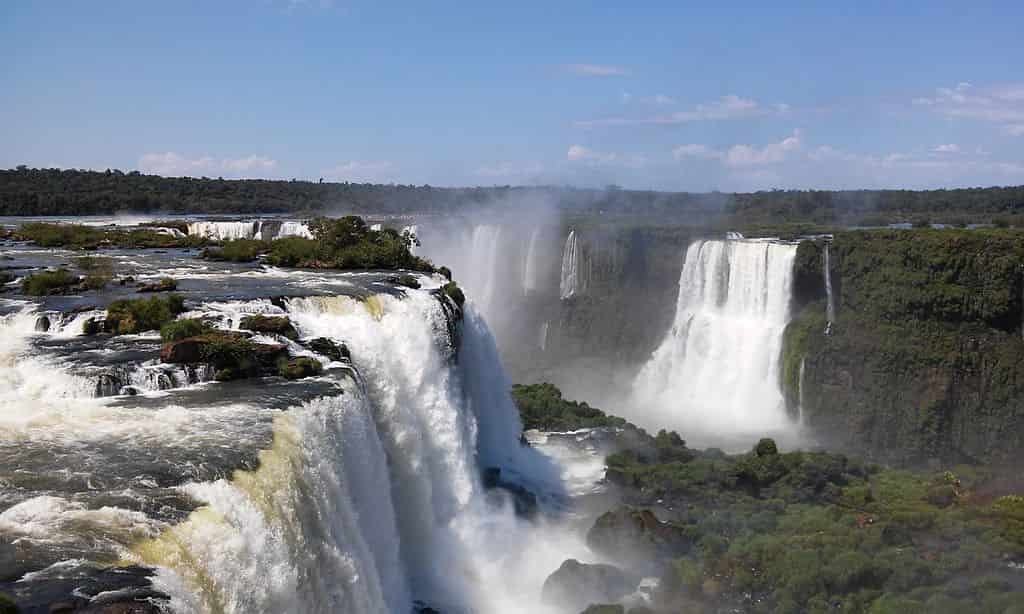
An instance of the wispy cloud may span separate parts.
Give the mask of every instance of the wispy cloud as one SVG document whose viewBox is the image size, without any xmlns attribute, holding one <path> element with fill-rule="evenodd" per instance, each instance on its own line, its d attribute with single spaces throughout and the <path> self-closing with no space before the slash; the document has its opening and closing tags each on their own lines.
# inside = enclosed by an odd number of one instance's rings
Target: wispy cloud
<svg viewBox="0 0 1024 614">
<path fill-rule="evenodd" d="M 623 67 L 614 65 L 591 64 L 583 63 L 575 63 L 562 65 L 563 70 L 569 73 L 577 76 L 592 77 L 605 77 L 626 76 L 630 74 L 629 70 Z"/>
<path fill-rule="evenodd" d="M 1024 136 L 1024 84 L 1008 84 L 979 88 L 968 82 L 962 82 L 951 88 L 938 88 L 932 96 L 919 97 L 912 100 L 913 104 L 949 118 L 974 120 L 1001 124 L 1004 133 L 1013 136 Z"/>
<path fill-rule="evenodd" d="M 789 110 L 788 105 L 780 104 L 766 106 L 754 100 L 734 95 L 727 95 L 715 101 L 699 104 L 690 109 L 646 117 L 615 117 L 574 122 L 579 127 L 622 126 L 653 124 L 663 124 L 667 125 L 716 120 L 728 120 L 784 113 Z M 672 104 L 674 100 L 665 96 L 657 97 L 653 99 L 664 104 Z"/>
<path fill-rule="evenodd" d="M 201 156 L 192 158 L 172 152 L 148 153 L 141 157 L 138 164 L 139 171 L 166 176 L 188 176 L 224 173 L 233 176 L 262 176 L 277 167 L 277 161 L 265 156 L 253 155 L 242 158 L 215 158 L 211 156 Z"/>
<path fill-rule="evenodd" d="M 719 150 L 700 144 L 689 144 L 676 147 L 672 152 L 675 159 L 680 160 L 691 158 L 706 160 L 719 160 L 725 165 L 731 167 L 744 167 L 761 166 L 781 163 L 786 160 L 788 156 L 800 150 L 802 145 L 799 131 L 795 131 L 792 135 L 778 142 L 759 146 L 744 144 L 737 144 L 723 150 Z"/>
<path fill-rule="evenodd" d="M 354 160 L 341 163 L 321 173 L 324 177 L 332 181 L 360 183 L 382 183 L 393 178 L 397 169 L 391 161 L 364 161 Z"/>
<path fill-rule="evenodd" d="M 605 152 L 594 150 L 579 144 L 572 144 L 567 151 L 566 158 L 570 163 L 585 164 L 593 166 L 608 166 L 612 165 L 636 169 L 647 165 L 647 159 L 643 156 L 632 154 L 623 154 L 612 152 Z"/>
<path fill-rule="evenodd" d="M 941 144 L 931 149 L 932 153 L 945 154 L 953 154 L 962 152 L 958 144 L 952 143 L 947 144 Z"/>
<path fill-rule="evenodd" d="M 492 178 L 504 178 L 526 176 L 534 176 L 541 173 L 545 170 L 544 165 L 538 162 L 501 162 L 481 167 L 476 170 L 477 176 Z"/>
</svg>

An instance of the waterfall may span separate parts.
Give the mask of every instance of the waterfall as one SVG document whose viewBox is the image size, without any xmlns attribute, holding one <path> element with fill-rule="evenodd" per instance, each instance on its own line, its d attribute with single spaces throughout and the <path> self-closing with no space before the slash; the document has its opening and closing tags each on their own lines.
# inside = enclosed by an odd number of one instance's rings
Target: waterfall
<svg viewBox="0 0 1024 614">
<path fill-rule="evenodd" d="M 534 292 L 538 289 L 538 279 L 540 263 L 538 261 L 539 256 L 538 254 L 540 238 L 540 227 L 535 227 L 531 233 L 525 256 L 523 267 L 523 293 L 527 294 Z"/>
<path fill-rule="evenodd" d="M 734 434 L 760 436 L 770 430 L 787 428 L 784 399 L 780 386 L 780 356 L 783 331 L 788 321 L 792 274 L 796 246 L 772 241 L 738 240 L 694 241 L 687 250 L 681 276 L 674 324 L 634 382 L 632 400 L 648 425 L 681 427 L 692 437 L 701 432 L 719 436 Z"/>
<path fill-rule="evenodd" d="M 500 225 L 482 224 L 474 227 L 470 240 L 469 265 L 465 273 L 461 273 L 464 284 L 469 294 L 485 314 L 491 314 L 497 289 L 504 281 L 499 277 L 500 245 L 502 234 Z"/>
<path fill-rule="evenodd" d="M 798 414 L 797 421 L 799 425 L 803 425 L 804 421 L 804 393 L 805 371 L 805 363 L 806 357 L 802 357 L 800 362 L 798 378 Z"/>
<path fill-rule="evenodd" d="M 282 223 L 276 234 L 273 238 L 277 239 L 294 236 L 310 239 L 314 237 L 306 224 L 301 222 L 289 222 L 287 221 Z"/>
<path fill-rule="evenodd" d="M 835 318 L 835 310 L 831 277 L 830 258 L 830 242 L 826 241 L 824 244 L 823 255 L 823 272 L 827 303 L 826 304 L 826 327 L 825 334 L 830 334 Z"/>
<path fill-rule="evenodd" d="M 226 240 L 251 239 L 255 237 L 259 229 L 258 222 L 196 222 L 188 224 L 188 235 L 196 236 L 219 241 Z"/>
<path fill-rule="evenodd" d="M 296 406 L 275 418 L 273 447 L 261 453 L 258 470 L 235 473 L 233 479 L 187 485 L 185 491 L 204 505 L 179 524 L 134 548 L 139 559 L 161 567 L 157 586 L 172 595 L 177 610 L 226 613 L 259 612 L 409 613 L 414 599 L 446 611 L 517 613 L 548 611 L 539 602 L 540 584 L 557 562 L 528 563 L 545 548 L 531 536 L 535 528 L 513 516 L 510 505 L 497 509 L 486 505 L 478 475 L 481 467 L 496 466 L 512 478 L 550 480 L 533 449 L 519 445 L 521 425 L 491 336 L 482 318 L 467 303 L 458 335 L 451 335 L 447 311 L 428 291 L 416 291 L 403 298 L 381 294 L 365 301 L 343 296 L 292 298 L 285 309 L 303 336 L 328 336 L 350 347 L 356 375 L 341 378 L 342 394 Z M 528 579 L 530 594 L 521 592 Z"/>
<path fill-rule="evenodd" d="M 549 326 L 549 322 L 545 320 L 541 325 L 539 333 L 539 347 L 542 352 L 546 351 L 547 342 Z"/>
<path fill-rule="evenodd" d="M 564 245 L 561 268 L 560 285 L 560 298 L 564 300 L 572 297 L 581 291 L 580 276 L 580 256 L 576 230 L 571 230 Z"/>
</svg>

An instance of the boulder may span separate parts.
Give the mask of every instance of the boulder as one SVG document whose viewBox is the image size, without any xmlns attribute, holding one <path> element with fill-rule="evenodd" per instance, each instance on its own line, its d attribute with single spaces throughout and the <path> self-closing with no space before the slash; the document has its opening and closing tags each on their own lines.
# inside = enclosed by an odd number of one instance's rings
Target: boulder
<svg viewBox="0 0 1024 614">
<path fill-rule="evenodd" d="M 292 340 L 298 340 L 298 334 L 291 322 L 289 318 L 281 316 L 247 315 L 243 317 L 239 324 L 239 328 L 259 333 L 280 335 Z"/>
<path fill-rule="evenodd" d="M 626 572 L 612 565 L 598 564 L 586 564 L 574 559 L 568 559 L 546 579 L 542 589 L 542 597 L 543 601 L 568 611 L 580 611 L 593 604 L 604 604 L 617 602 L 635 592 L 641 580 L 640 576 Z"/>
<path fill-rule="evenodd" d="M 51 326 L 51 322 L 47 316 L 39 316 L 36 321 L 34 328 L 36 332 L 47 332 Z"/>
<path fill-rule="evenodd" d="M 321 337 L 305 343 L 305 346 L 312 351 L 327 357 L 333 361 L 347 361 L 351 359 L 350 353 L 347 347 L 343 344 L 339 344 L 327 338 Z"/>
<path fill-rule="evenodd" d="M 160 292 L 173 291 L 177 289 L 177 283 L 173 278 L 165 277 L 154 282 L 146 283 L 141 283 L 138 285 L 137 292 L 141 293 Z"/>
<path fill-rule="evenodd" d="M 622 505 L 601 515 L 587 534 L 587 544 L 593 550 L 624 564 L 646 568 L 656 564 L 658 558 L 678 556 L 686 552 L 693 545 L 681 527 L 658 519 L 653 512 L 647 509 L 638 509 Z"/>
<path fill-rule="evenodd" d="M 315 359 L 303 356 L 290 359 L 286 361 L 282 360 L 278 366 L 278 373 L 283 377 L 290 380 L 295 380 L 317 375 L 322 371 L 321 364 Z"/>
</svg>

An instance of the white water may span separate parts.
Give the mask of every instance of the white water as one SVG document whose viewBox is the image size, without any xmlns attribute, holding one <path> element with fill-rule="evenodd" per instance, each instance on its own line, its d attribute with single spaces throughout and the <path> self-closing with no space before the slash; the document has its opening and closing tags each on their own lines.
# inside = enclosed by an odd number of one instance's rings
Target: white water
<svg viewBox="0 0 1024 614">
<path fill-rule="evenodd" d="M 689 246 L 680 278 L 676 313 L 673 326 L 635 380 L 631 400 L 643 425 L 678 428 L 691 439 L 734 439 L 745 444 L 747 439 L 789 429 L 780 384 L 780 356 L 783 331 L 789 319 L 789 306 L 795 245 L 766 241 L 696 241 Z"/>
<path fill-rule="evenodd" d="M 532 292 L 536 292 L 539 288 L 540 263 L 538 262 L 539 256 L 541 228 L 536 226 L 531 233 L 525 256 L 523 267 L 523 290 L 524 294 L 528 294 Z"/>
<path fill-rule="evenodd" d="M 472 267 L 468 267 L 459 280 L 486 315 L 494 311 L 497 288 L 505 281 L 499 277 L 498 266 L 501 256 L 500 243 L 502 234 L 500 225 L 482 224 L 474 227 L 471 238 L 468 262 L 474 263 Z"/>
<path fill-rule="evenodd" d="M 830 332 L 833 323 L 835 319 L 835 310 L 831 275 L 830 258 L 830 242 L 826 241 L 824 244 L 823 257 L 823 267 L 824 283 L 826 291 L 826 297 L 827 301 L 826 306 L 826 333 Z"/>
<path fill-rule="evenodd" d="M 444 611 L 518 614 L 550 612 L 538 601 L 543 580 L 567 557 L 588 558 L 580 537 L 542 522 L 536 527 L 516 517 L 508 504 L 498 509 L 486 502 L 478 477 L 479 467 L 499 465 L 505 478 L 518 478 L 545 492 L 558 492 L 563 475 L 551 460 L 517 443 L 521 428 L 490 332 L 470 304 L 465 311 L 457 363 L 442 306 L 427 291 L 419 291 L 401 299 L 381 294 L 362 301 L 346 297 L 291 298 L 286 310 L 304 336 L 326 336 L 347 343 L 360 376 L 359 383 L 346 382 L 343 396 L 318 400 L 290 410 L 275 421 L 273 448 L 262 453 L 259 471 L 238 473 L 233 479 L 188 486 L 185 491 L 206 504 L 186 521 L 136 549 L 142 560 L 163 565 L 159 586 L 174 595 L 178 611 L 221 612 L 392 612 L 407 614 L 416 598 Z"/>
<path fill-rule="evenodd" d="M 560 280 L 560 298 L 564 300 L 573 297 L 581 290 L 580 283 L 580 256 L 577 236 L 575 230 L 571 230 L 567 238 L 563 250 Z"/>
<path fill-rule="evenodd" d="M 197 236 L 219 241 L 226 240 L 249 239 L 254 238 L 258 230 L 256 222 L 251 221 L 247 222 L 194 222 L 188 224 L 188 235 Z"/>
<path fill-rule="evenodd" d="M 277 239 L 294 236 L 301 237 L 309 239 L 313 238 L 312 233 L 307 225 L 301 222 L 283 222 L 277 232 L 274 238 Z"/>
</svg>

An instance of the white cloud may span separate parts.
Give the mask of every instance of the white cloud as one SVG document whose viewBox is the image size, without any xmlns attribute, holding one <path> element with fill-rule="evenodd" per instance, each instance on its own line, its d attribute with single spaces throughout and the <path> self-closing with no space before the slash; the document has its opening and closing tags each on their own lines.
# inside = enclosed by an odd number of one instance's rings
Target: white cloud
<svg viewBox="0 0 1024 614">
<path fill-rule="evenodd" d="M 720 159 L 723 155 L 721 152 L 702 144 L 687 144 L 676 147 L 672 151 L 673 155 L 676 160 L 681 160 L 686 158 L 709 159 Z"/>
<path fill-rule="evenodd" d="M 608 65 L 578 63 L 564 65 L 563 69 L 568 72 L 577 76 L 596 77 L 625 76 L 630 74 L 626 68 L 613 65 Z"/>
<path fill-rule="evenodd" d="M 635 118 L 617 117 L 593 120 L 578 121 L 575 125 L 583 127 L 655 124 L 669 125 L 703 121 L 739 119 L 787 112 L 790 106 L 783 104 L 765 106 L 754 100 L 744 98 L 734 95 L 728 95 L 712 102 L 699 104 L 692 108 L 656 116 Z M 661 99 L 666 103 L 675 101 L 667 97 Z"/>
<path fill-rule="evenodd" d="M 624 154 L 597 151 L 578 144 L 572 144 L 567 151 L 566 158 L 569 162 L 594 166 L 603 165 L 612 165 L 636 169 L 645 166 L 648 162 L 647 158 L 639 155 Z"/>
<path fill-rule="evenodd" d="M 191 158 L 172 152 L 144 154 L 139 160 L 138 167 L 141 172 L 169 176 L 189 176 L 215 174 L 240 175 L 246 175 L 252 173 L 260 174 L 273 170 L 278 162 L 266 156 L 251 155 L 247 157 L 234 159 L 229 158 L 217 159 L 211 156 L 203 156 Z"/>
<path fill-rule="evenodd" d="M 961 151 L 960 147 L 957 144 L 952 143 L 948 144 L 941 144 L 931 149 L 932 152 L 941 154 L 952 153 L 960 153 Z"/>
<path fill-rule="evenodd" d="M 777 143 L 771 143 L 761 147 L 746 145 L 735 145 L 726 152 L 724 160 L 727 165 L 735 167 L 774 164 L 784 161 L 788 155 L 800 149 L 801 143 L 799 131 L 794 131 L 793 135 Z"/>
<path fill-rule="evenodd" d="M 1003 129 L 1009 134 L 1014 135 L 1014 124 L 1024 124 L 1024 84 L 1008 84 L 979 88 L 967 82 L 962 82 L 951 88 L 938 88 L 933 96 L 913 98 L 912 103 L 918 106 L 926 107 L 931 111 L 950 118 L 967 119 L 1003 124 L 1012 124 Z"/>
<path fill-rule="evenodd" d="M 644 101 L 650 104 L 666 106 L 672 105 L 676 104 L 676 100 L 669 96 L 662 94 L 657 94 L 657 95 L 644 99 Z"/>
<path fill-rule="evenodd" d="M 341 163 L 320 173 L 328 180 L 340 182 L 365 183 L 383 183 L 392 178 L 396 169 L 390 161 L 362 161 L 355 160 Z"/>
<path fill-rule="evenodd" d="M 1004 128 L 1005 133 L 1010 136 L 1024 136 L 1024 123 L 1020 124 L 1015 124 L 1009 125 Z"/>
</svg>

